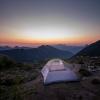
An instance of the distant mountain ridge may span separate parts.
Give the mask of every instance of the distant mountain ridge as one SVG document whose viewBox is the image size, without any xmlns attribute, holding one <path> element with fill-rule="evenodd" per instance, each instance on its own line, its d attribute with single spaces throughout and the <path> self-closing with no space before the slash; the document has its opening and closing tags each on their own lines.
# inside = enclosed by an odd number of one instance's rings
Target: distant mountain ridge
<svg viewBox="0 0 100 100">
<path fill-rule="evenodd" d="M 15 49 L 28 49 L 37 48 L 35 47 L 28 47 L 20 46 L 22 47 L 18 46 L 13 47 L 7 46 L 0 46 L 0 51 L 8 50 Z"/>
<path fill-rule="evenodd" d="M 4 50 L 8 50 L 13 49 L 11 47 L 7 46 L 0 46 L 0 51 Z"/>
<path fill-rule="evenodd" d="M 68 51 L 64 51 L 60 50 L 48 45 L 44 46 L 46 45 L 43 45 L 37 48 L 23 49 L 18 49 L 20 48 L 16 49 L 18 48 L 14 49 L 16 48 L 13 49 L 0 51 L 0 54 L 3 54 L 8 56 L 14 59 L 19 62 L 32 62 L 36 60 L 41 60 L 51 58 L 68 58 L 72 56 L 73 54 L 72 53 Z"/>
<path fill-rule="evenodd" d="M 88 56 L 92 57 L 96 56 L 100 56 L 100 40 L 97 41 L 89 45 L 83 49 L 75 55 L 74 56 L 74 57 L 79 56 Z"/>
<path fill-rule="evenodd" d="M 78 53 L 78 52 L 84 48 L 86 46 L 69 46 L 61 44 L 57 45 L 53 45 L 53 47 L 54 47 L 61 50 L 65 50 L 66 52 L 66 50 L 72 52 L 74 54 Z"/>
</svg>

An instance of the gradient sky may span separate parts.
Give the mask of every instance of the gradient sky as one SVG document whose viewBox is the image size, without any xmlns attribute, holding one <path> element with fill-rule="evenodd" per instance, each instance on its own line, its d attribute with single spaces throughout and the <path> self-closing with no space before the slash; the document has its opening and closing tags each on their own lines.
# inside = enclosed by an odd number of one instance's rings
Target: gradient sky
<svg viewBox="0 0 100 100">
<path fill-rule="evenodd" d="M 0 45 L 25 45 L 30 46 L 28 45 L 45 44 L 61 44 L 78 45 L 82 45 L 90 43 L 100 39 L 100 0 L 0 0 Z"/>
</svg>

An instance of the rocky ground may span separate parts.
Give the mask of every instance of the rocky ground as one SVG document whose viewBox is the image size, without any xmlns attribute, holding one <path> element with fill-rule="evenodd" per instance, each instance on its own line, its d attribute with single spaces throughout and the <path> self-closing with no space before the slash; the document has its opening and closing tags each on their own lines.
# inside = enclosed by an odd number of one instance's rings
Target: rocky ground
<svg viewBox="0 0 100 100">
<path fill-rule="evenodd" d="M 85 78 L 82 80 L 78 82 L 72 82 L 58 83 L 54 84 L 46 85 L 43 84 L 43 78 L 40 73 L 40 75 L 36 78 L 36 79 L 23 84 L 19 85 L 16 90 L 16 96 L 12 99 L 15 100 L 100 100 L 100 83 L 96 83 L 94 82 L 93 84 L 93 80 L 98 79 L 100 79 L 100 77 L 94 76 L 90 76 L 92 77 Z"/>
<path fill-rule="evenodd" d="M 80 81 L 81 82 L 71 82 L 61 83 L 55 84 L 45 85 L 47 86 L 43 85 L 43 80 L 42 76 L 40 76 L 35 80 L 30 82 L 23 85 L 24 92 L 25 91 L 27 91 L 28 95 L 25 96 L 24 100 L 34 100 L 32 99 L 37 100 L 100 100 L 100 83 L 98 84 L 93 84 L 92 81 L 96 78 L 96 79 L 98 78 L 99 80 L 99 77 L 91 77 Z"/>
<path fill-rule="evenodd" d="M 26 65 L 22 65 L 12 68 L 10 68 L 6 70 L 5 69 L 1 71 L 0 76 L 0 100 L 100 100 L 100 71 L 93 72 L 93 74 L 87 77 L 83 77 L 80 81 L 76 82 L 71 82 L 57 83 L 48 85 L 44 85 L 43 82 L 43 78 L 40 72 L 42 67 L 38 67 L 40 66 L 40 64 L 36 67 L 32 65 L 28 65 L 24 64 Z"/>
</svg>

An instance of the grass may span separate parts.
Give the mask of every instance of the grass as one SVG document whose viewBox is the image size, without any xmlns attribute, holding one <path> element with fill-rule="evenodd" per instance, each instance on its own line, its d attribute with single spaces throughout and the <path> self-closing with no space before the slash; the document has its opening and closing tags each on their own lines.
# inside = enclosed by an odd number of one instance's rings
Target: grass
<svg viewBox="0 0 100 100">
<path fill-rule="evenodd" d="M 0 100 L 34 100 L 93 100 L 99 100 L 99 95 L 95 97 L 97 98 L 95 99 L 91 97 L 94 97 L 94 95 L 91 96 L 92 93 L 91 93 L 82 86 L 82 81 L 80 82 L 67 82 L 63 83 L 55 84 L 44 86 L 42 82 L 40 81 L 36 81 L 37 79 L 38 74 L 39 76 L 40 71 L 45 64 L 48 60 L 40 61 L 35 61 L 35 62 L 30 64 L 24 63 L 18 63 L 12 60 L 10 61 L 10 59 L 6 57 L 6 62 L 4 57 L 3 60 L 1 60 L 3 58 L 0 58 L 0 66 L 2 65 L 2 67 L 0 75 Z M 87 77 L 89 74 L 87 70 L 81 69 L 80 72 L 82 75 Z M 98 84 L 98 80 L 95 80 L 95 78 L 91 84 Z M 7 67 L 7 64 L 9 64 L 9 67 Z M 86 98 L 84 99 L 84 97 L 87 97 L 87 99 Z M 9 61 L 12 63 L 8 63 Z M 87 87 L 86 81 L 85 83 L 83 83 L 86 84 Z M 3 63 L 8 62 L 5 64 Z M 28 86 L 25 85 L 28 84 Z M 30 83 L 32 84 L 29 84 Z"/>
<path fill-rule="evenodd" d="M 6 56 L 0 56 L 0 67 L 1 71 L 0 76 L 0 100 L 23 100 L 23 96 L 26 94 L 22 92 L 24 92 L 24 89 L 21 89 L 24 87 L 21 87 L 21 84 L 24 84 L 32 80 L 36 79 L 36 77 L 37 77 L 40 70 L 38 69 L 42 68 L 40 66 L 40 62 L 38 65 L 38 62 L 34 64 L 32 62 L 31 64 L 27 63 L 18 63 L 14 61 Z"/>
</svg>

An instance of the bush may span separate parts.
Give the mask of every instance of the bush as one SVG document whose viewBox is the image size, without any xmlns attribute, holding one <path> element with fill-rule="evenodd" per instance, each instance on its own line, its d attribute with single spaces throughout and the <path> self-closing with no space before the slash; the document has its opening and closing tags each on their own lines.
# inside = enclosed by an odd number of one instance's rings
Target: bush
<svg viewBox="0 0 100 100">
<path fill-rule="evenodd" d="M 87 71 L 89 70 L 84 69 L 80 69 L 79 72 L 82 76 L 87 76 L 85 77 L 91 76 L 91 72 Z"/>
<path fill-rule="evenodd" d="M 0 80 L 0 85 L 10 86 L 22 83 L 23 82 L 23 78 L 19 76 L 14 77 L 16 78 L 8 78 Z"/>
<path fill-rule="evenodd" d="M 12 59 L 10 59 L 6 56 L 1 56 L 0 54 L 0 70 L 7 69 L 14 67 L 15 63 Z"/>
<path fill-rule="evenodd" d="M 93 82 L 91 83 L 95 85 L 100 84 L 100 79 L 94 79 L 91 81 Z"/>
<path fill-rule="evenodd" d="M 6 79 L 2 80 L 0 84 L 2 85 L 9 86 L 13 85 L 14 83 L 13 79 Z"/>
</svg>

